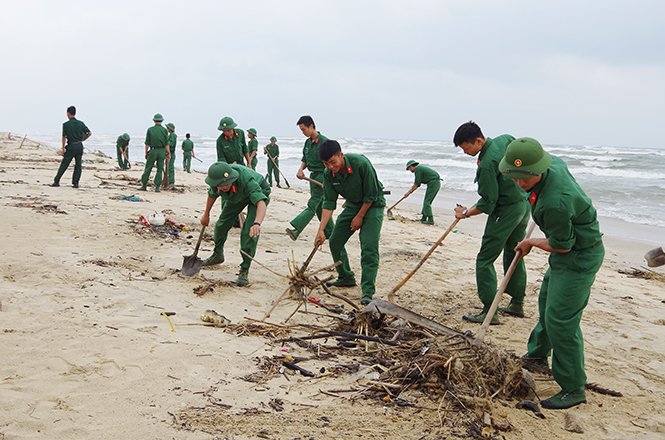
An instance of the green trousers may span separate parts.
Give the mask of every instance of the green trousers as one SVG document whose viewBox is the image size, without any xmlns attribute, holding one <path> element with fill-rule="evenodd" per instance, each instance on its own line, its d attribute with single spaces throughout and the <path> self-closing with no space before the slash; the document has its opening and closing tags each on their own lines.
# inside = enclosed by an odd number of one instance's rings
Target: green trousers
<svg viewBox="0 0 665 440">
<path fill-rule="evenodd" d="M 481 248 L 476 258 L 476 279 L 479 298 L 484 305 L 483 312 L 487 312 L 493 301 L 497 291 L 497 275 L 493 264 L 503 251 L 503 266 L 505 274 L 516 254 L 514 250 L 517 244 L 525 238 L 527 225 L 530 215 L 529 202 L 525 199 L 509 205 L 498 205 L 493 213 L 488 216 L 482 240 Z M 510 280 L 505 290 L 512 298 L 512 303 L 523 304 L 526 286 L 526 269 L 523 259 L 520 259 Z"/>
<path fill-rule="evenodd" d="M 431 206 L 433 201 L 440 189 L 441 183 L 440 179 L 436 179 L 426 183 L 427 187 L 425 195 L 423 202 L 423 207 L 421 213 L 424 217 L 433 217 L 432 206 Z"/>
<path fill-rule="evenodd" d="M 362 271 L 361 282 L 362 293 L 373 295 L 375 291 L 375 282 L 379 265 L 379 239 L 384 216 L 383 207 L 379 208 L 372 207 L 366 212 L 362 226 L 359 233 L 361 252 L 361 267 Z M 353 204 L 347 201 L 346 207 L 338 217 L 333 231 L 328 243 L 334 262 L 341 261 L 342 265 L 337 265 L 336 270 L 340 278 L 350 277 L 354 275 L 349 263 L 345 245 L 348 240 L 354 233 L 351 229 L 351 222 L 360 210 L 361 204 Z"/>
<path fill-rule="evenodd" d="M 232 228 L 234 223 L 238 220 L 238 216 L 247 205 L 248 209 L 245 221 L 241 230 L 240 243 L 240 249 L 249 255 L 253 258 L 255 254 L 259 237 L 250 237 L 249 232 L 256 218 L 257 206 L 251 203 L 232 203 L 227 201 L 223 205 L 222 211 L 219 218 L 215 224 L 214 233 L 214 252 L 224 256 L 224 245 L 228 236 L 228 231 Z M 241 253 L 243 262 L 239 266 L 249 269 L 252 261 L 253 260 Z M 270 187 L 268 185 L 263 191 L 268 197 L 270 193 Z M 269 199 L 264 201 L 268 205 Z"/>
<path fill-rule="evenodd" d="M 192 152 L 190 151 L 184 151 L 183 154 L 183 168 L 186 172 L 191 173 L 191 166 Z"/>
<path fill-rule="evenodd" d="M 171 156 L 170 160 L 168 164 L 168 179 L 169 185 L 174 185 L 175 183 L 175 166 L 176 156 L 175 147 L 171 147 Z"/>
<path fill-rule="evenodd" d="M 602 243 L 597 246 L 579 251 L 572 250 L 566 253 L 551 253 L 549 260 L 549 267 L 543 279 L 539 296 L 539 321 L 531 333 L 528 343 L 528 355 L 535 357 L 548 357 L 552 351 L 552 375 L 565 393 L 582 389 L 587 379 L 584 369 L 584 343 L 580 323 L 583 311 L 588 302 L 591 288 L 604 257 L 604 247 Z"/>
<path fill-rule="evenodd" d="M 154 183 L 157 190 L 161 185 L 163 177 L 163 171 L 166 152 L 164 148 L 151 148 L 148 152 L 147 160 L 146 161 L 144 171 L 141 178 L 142 186 L 146 187 L 149 180 L 152 169 L 156 166 L 156 171 L 154 179 Z"/>
<path fill-rule="evenodd" d="M 310 197 L 307 203 L 307 207 L 294 219 L 290 223 L 298 232 L 302 232 L 307 225 L 308 225 L 315 215 L 320 220 L 322 215 L 323 189 L 318 185 L 310 181 Z M 334 222 L 331 218 L 324 230 L 326 238 L 330 238 L 331 235 L 334 228 Z M 323 172 L 311 172 L 310 178 L 319 182 L 323 183 Z"/>
<path fill-rule="evenodd" d="M 255 171 L 258 163 L 258 159 L 256 156 L 252 159 L 251 164 L 251 168 Z"/>
<path fill-rule="evenodd" d="M 118 164 L 121 169 L 127 169 L 128 167 L 128 160 L 125 160 L 125 159 L 119 147 L 116 147 L 117 156 Z M 129 157 L 129 151 L 127 146 L 126 153 L 127 157 Z"/>
<path fill-rule="evenodd" d="M 82 170 L 82 163 L 83 145 L 80 141 L 79 143 L 69 144 L 65 145 L 65 151 L 57 173 L 54 179 L 54 183 L 59 183 L 62 176 L 67 169 L 73 158 L 75 161 L 75 165 L 72 177 L 72 185 L 78 185 Z"/>
<path fill-rule="evenodd" d="M 278 166 L 279 164 L 279 160 L 278 158 L 274 158 L 275 162 L 273 165 L 273 161 L 269 158 L 268 157 L 267 163 L 268 177 L 268 181 L 271 186 L 273 182 L 273 173 L 274 175 L 276 184 L 279 184 L 280 180 L 279 179 L 279 172 L 276 167 L 275 164 Z"/>
</svg>

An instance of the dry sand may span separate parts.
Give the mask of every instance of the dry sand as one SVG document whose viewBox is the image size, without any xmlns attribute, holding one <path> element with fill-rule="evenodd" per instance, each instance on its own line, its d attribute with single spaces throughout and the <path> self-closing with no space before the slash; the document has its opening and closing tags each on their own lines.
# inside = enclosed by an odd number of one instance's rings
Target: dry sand
<svg viewBox="0 0 665 440">
<path fill-rule="evenodd" d="M 247 318 L 262 319 L 288 281 L 254 264 L 250 272 L 251 286 L 244 288 L 224 284 L 198 297 L 193 289 L 220 280 L 234 281 L 240 261 L 238 229 L 231 230 L 226 249 L 226 263 L 190 279 L 178 275 L 184 255 L 192 254 L 206 197 L 203 174 L 177 172 L 177 185 L 184 185 L 182 192 L 139 193 L 135 183 L 93 177 L 141 177 L 141 164 L 124 173 L 114 170 L 115 160 L 86 153 L 80 190 L 70 187 L 72 164 L 57 189 L 49 187 L 60 160 L 58 150 L 15 139 L 0 133 L 0 196 L 2 200 L 2 248 L 0 298 L 0 439 L 252 439 L 337 439 L 341 438 L 422 439 L 465 437 L 464 432 L 441 424 L 438 411 L 403 407 L 373 399 L 333 397 L 320 391 L 351 388 L 357 385 L 350 374 L 329 375 L 317 372 L 353 360 L 353 354 L 299 364 L 318 375 L 314 379 L 288 373 L 256 385 L 240 378 L 260 371 L 255 358 L 285 354 L 309 356 L 298 344 L 271 345 L 269 338 L 253 335 L 237 336 L 223 329 L 201 326 L 200 314 L 212 308 L 237 324 Z M 545 420 L 514 407 L 516 402 L 497 398 L 491 404 L 495 414 L 504 412 L 515 430 L 499 434 L 508 439 L 665 439 L 665 285 L 662 274 L 654 279 L 630 277 L 617 271 L 641 266 L 649 246 L 606 238 L 607 253 L 582 321 L 589 381 L 623 393 L 623 398 L 587 392 L 588 403 L 567 411 L 544 411 Z M 480 309 L 475 290 L 474 263 L 484 219 L 463 220 L 413 278 L 397 293 L 397 303 L 449 326 L 476 332 L 479 326 L 464 322 L 460 316 Z M 435 227 L 413 222 L 419 207 L 403 203 L 395 212 L 401 215 L 383 224 L 377 298 L 387 299 L 387 293 L 403 279 L 454 220 L 450 212 L 437 211 Z M 288 274 L 288 258 L 301 262 L 309 255 L 318 223 L 314 221 L 295 243 L 283 233 L 290 219 L 304 207 L 308 196 L 303 186 L 290 189 L 274 188 L 256 258 L 279 273 Z M 547 265 L 547 254 L 535 251 L 527 257 L 529 280 L 525 319 L 501 317 L 502 325 L 491 327 L 487 339 L 497 347 L 521 355 L 537 318 L 537 291 Z M 166 210 L 192 228 L 177 238 L 135 232 L 138 216 Z M 580 435 L 564 430 L 564 415 L 570 411 L 581 416 L 586 433 Z M 281 324 L 295 308 L 296 301 L 281 302 L 268 321 Z M 311 314 L 296 313 L 289 323 L 330 324 L 335 320 Z M 539 376 L 537 391 L 542 399 L 559 391 L 555 382 Z M 357 234 L 348 244 L 352 267 L 360 272 Z M 327 247 L 314 256 L 312 269 L 332 263 Z M 421 396 L 419 406 L 438 408 L 440 395 Z M 208 236 L 202 246 L 201 257 L 208 256 L 213 246 Z M 137 194 L 144 202 L 119 201 L 120 196 Z M 349 288 L 349 298 L 359 301 L 360 288 Z M 162 311 L 173 312 L 173 332 Z M 312 304 L 307 311 L 326 313 Z"/>
</svg>

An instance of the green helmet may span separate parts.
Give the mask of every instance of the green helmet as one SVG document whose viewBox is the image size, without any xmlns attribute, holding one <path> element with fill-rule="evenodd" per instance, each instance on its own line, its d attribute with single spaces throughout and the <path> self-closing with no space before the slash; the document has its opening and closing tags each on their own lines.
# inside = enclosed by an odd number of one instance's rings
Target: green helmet
<svg viewBox="0 0 665 440">
<path fill-rule="evenodd" d="M 252 135 L 257 136 L 257 132 L 255 128 L 251 128 L 247 130 L 248 132 L 254 134 Z"/>
<path fill-rule="evenodd" d="M 125 133 L 121 136 L 123 140 L 129 141 L 130 139 L 130 137 L 128 133 Z"/>
<path fill-rule="evenodd" d="M 173 123 L 170 123 L 166 124 L 166 127 L 170 129 L 171 131 L 175 131 L 175 125 Z"/>
<path fill-rule="evenodd" d="M 406 169 L 408 170 L 409 167 L 413 165 L 419 165 L 419 162 L 418 162 L 414 160 L 411 160 L 407 162 Z"/>
<path fill-rule="evenodd" d="M 276 142 L 277 140 L 278 139 L 274 136 L 273 135 L 270 139 L 271 142 Z"/>
<path fill-rule="evenodd" d="M 236 127 L 237 125 L 233 120 L 232 118 L 227 116 L 221 119 L 218 128 L 218 130 L 223 130 L 232 129 Z"/>
<path fill-rule="evenodd" d="M 227 162 L 216 162 L 210 166 L 205 182 L 210 186 L 215 188 L 221 186 L 225 186 L 235 181 L 238 177 L 238 172 L 233 169 Z"/>
<path fill-rule="evenodd" d="M 153 118 L 153 121 L 158 122 L 160 122 L 164 120 L 163 116 L 159 113 L 156 113 Z"/>
<path fill-rule="evenodd" d="M 526 179 L 543 174 L 549 167 L 552 161 L 551 155 L 543 150 L 542 146 L 537 140 L 528 137 L 524 137 L 515 140 L 508 145 L 504 158 L 500 162 L 499 167 L 499 171 L 505 176 L 512 179 Z"/>
</svg>

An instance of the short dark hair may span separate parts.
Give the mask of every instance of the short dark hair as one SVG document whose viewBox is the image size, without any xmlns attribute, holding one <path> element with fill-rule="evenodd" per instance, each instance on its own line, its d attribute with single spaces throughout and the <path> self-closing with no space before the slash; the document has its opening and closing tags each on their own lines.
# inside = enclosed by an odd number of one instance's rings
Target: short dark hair
<svg viewBox="0 0 665 440">
<path fill-rule="evenodd" d="M 319 147 L 318 151 L 319 157 L 322 161 L 327 161 L 333 156 L 341 153 L 341 147 L 339 143 L 335 140 L 328 139 L 322 143 Z"/>
<path fill-rule="evenodd" d="M 67 109 L 67 113 L 71 114 L 73 116 L 77 115 L 76 114 L 76 110 L 75 106 L 69 106 Z"/>
<path fill-rule="evenodd" d="M 314 128 L 316 128 L 314 121 L 312 117 L 308 115 L 303 115 L 305 116 L 301 116 L 296 124 L 298 126 L 303 123 L 306 127 L 312 126 Z"/>
<path fill-rule="evenodd" d="M 190 137 L 190 133 L 187 133 L 186 136 L 187 139 L 191 138 Z"/>
<path fill-rule="evenodd" d="M 459 146 L 463 143 L 473 143 L 479 137 L 485 140 L 485 137 L 482 132 L 479 126 L 473 121 L 470 121 L 463 124 L 459 127 L 455 133 L 453 140 L 455 146 Z"/>
</svg>

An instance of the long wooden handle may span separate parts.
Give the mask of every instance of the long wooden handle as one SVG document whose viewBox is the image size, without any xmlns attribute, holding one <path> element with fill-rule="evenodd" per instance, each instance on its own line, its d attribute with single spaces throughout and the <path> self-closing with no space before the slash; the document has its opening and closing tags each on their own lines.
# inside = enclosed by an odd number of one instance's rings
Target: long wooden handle
<svg viewBox="0 0 665 440">
<path fill-rule="evenodd" d="M 285 176 L 277 165 L 274 158 L 268 152 L 268 155 L 272 161 L 275 167 L 282 176 L 287 186 L 288 187 L 290 188 L 288 181 Z"/>
<path fill-rule="evenodd" d="M 314 248 L 302 266 L 300 271 L 304 273 L 311 261 L 317 250 L 319 249 L 320 245 L 318 244 L 316 244 Z"/>
<path fill-rule="evenodd" d="M 408 274 L 406 278 L 401 282 L 389 293 L 388 297 L 388 301 L 393 302 L 396 291 L 400 289 L 416 272 L 424 263 L 434 251 L 443 241 L 454 228 L 461 219 L 455 219 L 455 220 L 438 241 L 437 241 L 423 258 L 412 271 Z"/>
<path fill-rule="evenodd" d="M 302 178 L 307 181 L 315 184 L 321 187 L 322 189 L 324 186 L 324 184 L 320 182 L 310 178 L 306 177 Z"/>
<path fill-rule="evenodd" d="M 198 241 L 195 247 L 194 253 L 193 253 L 192 257 L 194 257 L 197 255 L 204 233 L 206 226 L 204 225 L 203 224 Z"/>
<path fill-rule="evenodd" d="M 522 257 L 522 252 L 518 250 L 515 256 L 499 287 L 492 303 L 472 345 L 477 348 L 480 348 L 482 344 L 488 328 L 491 322 L 493 316 L 497 309 L 498 305 L 510 279 L 519 261 Z M 531 222 L 527 230 L 525 239 L 529 239 L 535 227 L 535 222 Z"/>
<path fill-rule="evenodd" d="M 408 197 L 408 195 L 405 195 L 386 211 L 389 212 L 394 208 L 402 201 Z"/>
</svg>

